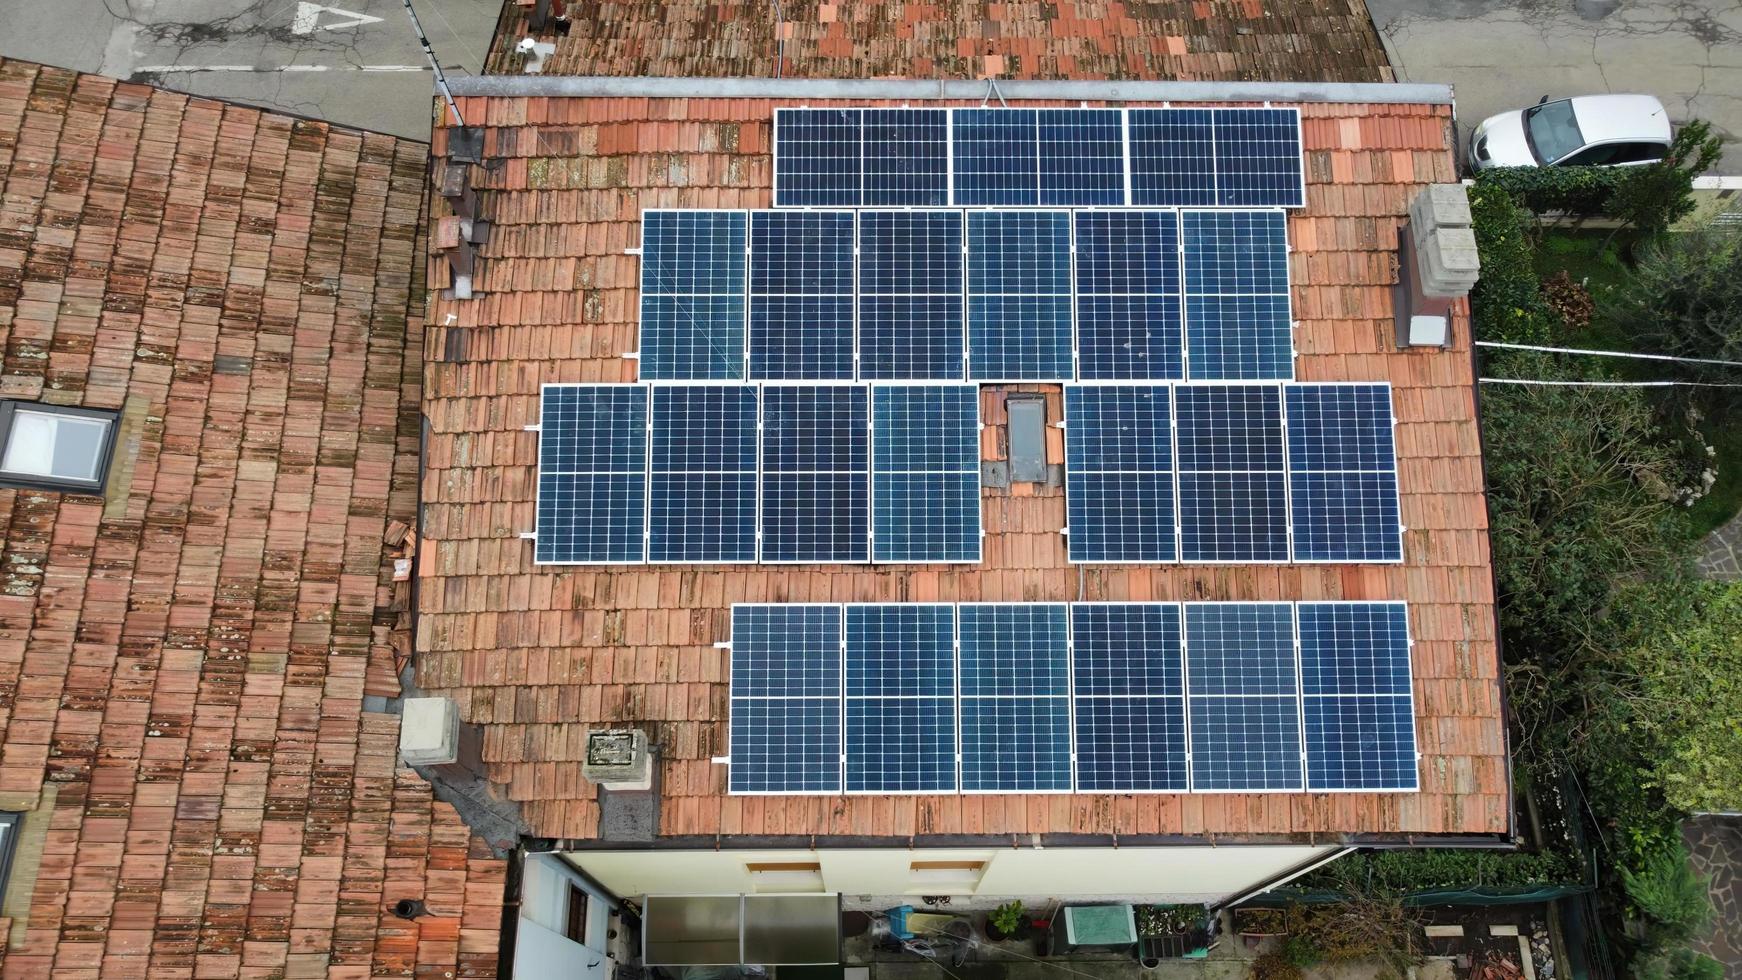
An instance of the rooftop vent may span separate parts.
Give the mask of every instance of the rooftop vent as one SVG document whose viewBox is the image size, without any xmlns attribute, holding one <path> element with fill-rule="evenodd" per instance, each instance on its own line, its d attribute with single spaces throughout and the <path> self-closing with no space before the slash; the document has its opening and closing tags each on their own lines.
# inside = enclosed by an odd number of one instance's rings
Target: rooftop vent
<svg viewBox="0 0 1742 980">
<path fill-rule="evenodd" d="M 601 787 L 613 790 L 646 790 L 651 788 L 652 770 L 649 751 L 645 733 L 635 729 L 608 729 L 588 732 L 582 772 L 587 779 Z"/>
</svg>

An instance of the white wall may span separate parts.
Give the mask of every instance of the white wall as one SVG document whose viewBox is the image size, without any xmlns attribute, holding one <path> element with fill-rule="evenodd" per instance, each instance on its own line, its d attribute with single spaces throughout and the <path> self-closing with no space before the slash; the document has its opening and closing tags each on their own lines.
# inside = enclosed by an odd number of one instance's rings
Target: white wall
<svg viewBox="0 0 1742 980">
<path fill-rule="evenodd" d="M 521 903 L 515 945 L 513 976 L 523 978 L 561 977 L 565 980 L 606 980 L 614 966 L 606 954 L 609 914 L 615 903 L 553 854 L 528 854 L 522 868 Z M 585 944 L 575 943 L 565 936 L 569 884 L 573 883 L 589 894 L 585 931 Z"/>
<path fill-rule="evenodd" d="M 1019 897 L 1030 903 L 1052 898 L 1200 902 L 1219 902 L 1316 857 L 1333 853 L 1337 846 L 1296 846 L 1084 847 L 1022 848 L 784 850 L 571 852 L 564 857 L 618 895 L 738 894 L 769 890 L 748 867 L 753 864 L 817 863 L 821 866 L 819 891 L 841 893 L 848 907 L 876 907 L 921 896 L 947 894 L 970 905 L 991 904 L 998 898 Z M 914 871 L 913 862 L 984 862 L 979 871 L 941 876 Z"/>
</svg>

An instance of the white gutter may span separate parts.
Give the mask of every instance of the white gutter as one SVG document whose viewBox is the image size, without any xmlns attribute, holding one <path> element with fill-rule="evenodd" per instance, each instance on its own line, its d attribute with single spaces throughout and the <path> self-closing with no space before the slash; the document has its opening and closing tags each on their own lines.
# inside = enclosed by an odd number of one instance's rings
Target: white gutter
<svg viewBox="0 0 1742 980">
<path fill-rule="evenodd" d="M 1451 86 L 1417 83 L 1235 82 L 1159 81 L 998 80 L 995 94 L 989 81 L 952 80 L 609 77 L 522 75 L 486 75 L 450 79 L 447 83 L 454 97 L 688 98 L 761 98 L 791 100 L 983 100 L 994 94 L 1010 100 L 1145 102 L 1227 102 L 1452 104 Z"/>
</svg>

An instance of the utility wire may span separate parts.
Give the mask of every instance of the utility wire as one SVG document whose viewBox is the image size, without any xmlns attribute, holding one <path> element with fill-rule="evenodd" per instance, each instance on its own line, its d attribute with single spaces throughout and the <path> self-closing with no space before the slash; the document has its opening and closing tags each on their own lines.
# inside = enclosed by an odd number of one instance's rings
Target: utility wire
<svg viewBox="0 0 1742 980">
<path fill-rule="evenodd" d="M 1599 387 L 1612 388 L 1635 387 L 1673 387 L 1678 386 L 1716 388 L 1742 388 L 1742 383 L 1716 383 L 1666 380 L 1646 381 L 1593 381 L 1571 380 L 1505 379 L 1481 377 L 1477 379 L 1480 383 L 1568 387 Z"/>
<path fill-rule="evenodd" d="M 433 71 L 437 89 L 445 100 L 455 120 L 457 126 L 464 127 L 465 123 L 447 84 L 445 76 L 425 33 L 411 0 L 401 0 L 410 19 L 421 48 Z"/>
<path fill-rule="evenodd" d="M 1742 367 L 1742 361 L 1693 358 L 1619 351 L 1566 348 L 1481 341 L 1476 341 L 1475 346 L 1493 348 L 1542 352 L 1600 356 L 1734 367 Z"/>
</svg>

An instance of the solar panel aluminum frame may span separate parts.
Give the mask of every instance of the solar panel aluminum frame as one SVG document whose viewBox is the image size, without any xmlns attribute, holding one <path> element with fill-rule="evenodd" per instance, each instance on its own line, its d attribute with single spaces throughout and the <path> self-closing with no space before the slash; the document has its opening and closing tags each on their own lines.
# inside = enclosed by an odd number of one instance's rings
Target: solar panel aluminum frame
<svg viewBox="0 0 1742 980">
<path fill-rule="evenodd" d="M 1306 170 L 1304 133 L 1301 121 L 1301 112 L 1299 106 L 1274 106 L 1267 103 L 1263 106 L 1251 107 L 1231 107 L 1223 106 L 1213 107 L 1212 117 L 1212 146 L 1214 146 L 1215 121 L 1218 113 L 1227 113 L 1260 109 L 1270 111 L 1282 111 L 1292 113 L 1294 118 L 1294 127 L 1300 154 L 1299 181 L 1297 203 L 1277 205 L 1281 208 L 1304 208 L 1306 204 Z M 1221 191 L 1221 169 L 1218 161 L 1216 173 L 1218 195 Z M 1230 209 L 1244 207 L 1237 205 L 1226 205 Z M 1127 108 L 1127 116 L 1131 110 Z"/>
<path fill-rule="evenodd" d="M 874 467 L 871 452 L 871 386 L 861 382 L 837 379 L 822 381 L 802 381 L 758 382 L 759 393 L 757 498 L 757 564 L 773 566 L 824 566 L 831 565 L 852 566 L 872 564 L 872 500 Z M 767 436 L 765 394 L 769 388 L 808 388 L 813 387 L 838 387 L 864 389 L 866 402 L 865 465 L 866 520 L 865 555 L 864 560 L 811 559 L 772 560 L 765 557 L 764 512 L 764 487 L 767 474 L 765 444 Z"/>
<path fill-rule="evenodd" d="M 1131 113 L 1159 109 L 1203 110 L 1209 112 L 1211 167 L 1214 194 L 1220 200 L 1222 190 L 1220 162 L 1215 151 L 1216 133 L 1216 121 L 1218 114 L 1248 111 L 1280 111 L 1292 113 L 1301 157 L 1299 171 L 1298 193 L 1293 203 L 1277 205 L 1227 204 L 1192 204 L 1191 208 L 1210 210 L 1248 210 L 1265 207 L 1290 208 L 1304 208 L 1306 201 L 1306 178 L 1305 143 L 1299 106 L 1276 106 L 1266 103 L 1262 106 L 1226 106 L 1189 103 L 1176 105 L 1164 103 L 1159 105 L 1129 106 L 1123 110 L 1125 118 L 1124 134 L 1127 187 L 1126 201 L 1129 205 L 1147 207 L 1166 207 L 1182 205 L 1153 204 L 1141 205 L 1135 200 L 1131 146 Z"/>
<path fill-rule="evenodd" d="M 649 395 L 647 469 L 648 494 L 647 512 L 644 518 L 645 534 L 643 564 L 662 567 L 709 566 L 753 566 L 761 563 L 762 537 L 762 495 L 761 491 L 762 459 L 763 385 L 739 381 L 715 380 L 716 381 L 666 382 L 644 383 Z M 655 388 L 684 388 L 688 387 L 750 388 L 754 390 L 756 406 L 756 468 L 754 472 L 755 503 L 754 528 L 755 556 L 751 561 L 733 560 L 705 560 L 657 561 L 652 558 L 653 506 L 653 446 L 654 424 L 653 397 Z"/>
<path fill-rule="evenodd" d="M 1300 642 L 1300 605 L 1340 605 L 1401 607 L 1404 611 L 1406 687 L 1412 738 L 1414 743 L 1414 784 L 1408 786 L 1311 789 L 1305 791 L 1316 794 L 1410 793 L 1421 792 L 1421 767 L 1423 759 L 1420 724 L 1415 695 L 1414 656 L 1415 642 L 1408 612 L 1408 604 L 1402 600 L 1298 600 L 1293 603 L 1296 635 L 1296 657 L 1297 679 L 1301 708 L 1302 746 L 1303 758 L 1302 767 L 1303 783 L 1310 786 L 1311 776 L 1305 756 L 1307 752 L 1305 698 L 1302 649 Z M 1311 695 L 1315 697 L 1330 697 L 1330 695 Z"/>
<path fill-rule="evenodd" d="M 1226 296 L 1243 294 L 1227 294 L 1191 293 L 1187 287 L 1186 250 L 1186 214 L 1193 212 L 1221 213 L 1260 212 L 1276 212 L 1283 216 L 1284 267 L 1294 252 L 1287 231 L 1287 209 L 1283 207 L 1219 207 L 1191 206 L 1171 208 L 1134 208 L 1130 210 L 1174 210 L 1178 213 L 1179 243 L 1179 284 L 1181 348 L 1183 381 L 1227 384 L 1245 381 L 1284 382 L 1297 380 L 1296 368 L 1299 356 L 1296 334 L 1298 326 L 1294 313 L 1292 270 L 1288 273 L 1282 294 L 1287 310 L 1289 342 L 1289 377 L 1249 379 L 1194 378 L 1191 359 L 1191 338 L 1192 324 L 1188 296 Z M 1253 293 L 1244 295 L 1277 295 Z"/>
<path fill-rule="evenodd" d="M 973 558 L 953 559 L 927 559 L 919 561 L 878 560 L 876 556 L 876 492 L 875 482 L 878 472 L 876 464 L 876 388 L 938 387 L 955 386 L 974 389 L 976 435 L 985 432 L 984 414 L 979 395 L 979 385 L 971 382 L 909 382 L 879 381 L 866 383 L 870 407 L 868 413 L 870 428 L 867 445 L 868 473 L 867 479 L 868 499 L 869 564 L 890 566 L 947 564 L 960 565 L 976 565 L 983 561 L 986 532 L 983 495 L 984 491 L 984 472 L 977 455 L 972 466 L 977 529 L 975 554 Z"/>
<path fill-rule="evenodd" d="M 1176 498 L 1176 519 L 1180 525 L 1180 558 L 1178 564 L 1187 565 L 1286 565 L 1292 563 L 1293 542 L 1292 488 L 1287 465 L 1289 444 L 1287 427 L 1286 398 L 1282 389 L 1292 382 L 1272 381 L 1211 381 L 1193 382 L 1187 381 L 1175 387 L 1223 387 L 1276 388 L 1279 404 L 1278 423 L 1280 431 L 1283 484 L 1282 488 L 1286 534 L 1285 557 L 1281 559 L 1226 559 L 1192 560 L 1185 557 L 1184 546 L 1183 497 L 1179 480 L 1183 469 L 1179 462 L 1177 407 L 1177 398 L 1175 402 L 1176 414 L 1174 418 L 1175 445 L 1174 449 Z M 1261 473 L 1266 471 L 1229 471 L 1248 473 Z"/>
<path fill-rule="evenodd" d="M 647 404 L 643 475 L 646 480 L 646 491 L 643 503 L 643 526 L 641 558 L 633 561 L 597 561 L 575 560 L 554 561 L 537 559 L 536 543 L 534 549 L 534 565 L 540 567 L 574 566 L 625 567 L 646 564 L 650 537 L 651 489 L 651 459 L 652 407 L 651 391 L 645 384 L 625 383 L 625 387 L 641 387 Z M 542 425 L 542 408 L 549 389 L 600 386 L 584 382 L 543 382 L 540 387 L 540 408 L 541 420 L 538 429 L 541 442 L 544 437 Z M 535 543 L 539 533 L 538 516 L 537 477 L 543 475 L 541 470 L 535 470 L 534 528 L 532 536 Z"/>
<path fill-rule="evenodd" d="M 843 647 L 842 664 L 842 763 L 843 767 L 842 796 L 919 796 L 962 793 L 962 756 L 960 654 L 960 622 L 958 604 L 946 602 L 900 603 L 872 602 L 841 602 Z M 911 608 L 949 608 L 952 628 L 952 643 L 951 658 L 954 671 L 951 696 L 951 720 L 954 727 L 954 787 L 950 789 L 891 790 L 887 789 L 852 790 L 847 788 L 847 702 L 850 698 L 847 685 L 848 632 L 846 627 L 847 610 L 853 607 L 885 606 L 898 605 Z"/>
<path fill-rule="evenodd" d="M 639 258 L 636 337 L 637 351 L 627 357 L 637 362 L 637 380 L 646 383 L 745 383 L 749 381 L 750 355 L 751 307 L 749 292 L 750 236 L 750 208 L 687 209 L 677 208 L 643 208 L 641 214 L 642 242 L 634 251 Z M 745 242 L 743 289 L 744 308 L 741 329 L 743 343 L 738 355 L 738 375 L 734 378 L 698 379 L 664 378 L 658 379 L 645 377 L 645 358 L 646 308 L 649 297 L 666 295 L 675 296 L 714 295 L 718 294 L 649 293 L 646 286 L 648 264 L 645 236 L 647 216 L 652 213 L 736 213 L 744 215 Z M 855 324 L 857 312 L 855 299 Z"/>
<path fill-rule="evenodd" d="M 1302 697 L 1301 656 L 1299 629 L 1298 603 L 1294 601 L 1226 601 L 1222 602 L 1181 602 L 1181 642 L 1183 710 L 1185 714 L 1186 763 L 1189 792 L 1200 795 L 1274 794 L 1304 792 L 1308 780 L 1304 701 Z M 1295 706 L 1299 749 L 1300 779 L 1297 785 L 1279 788 L 1199 788 L 1193 766 L 1191 712 L 1192 697 L 1190 681 L 1189 631 L 1187 627 L 1187 608 L 1226 605 L 1284 606 L 1288 608 L 1293 642 L 1293 658 L 1295 689 L 1291 699 L 1288 695 L 1237 695 L 1244 697 L 1266 697 L 1277 700 L 1290 699 Z M 1200 698 L 1215 698 L 1210 695 L 1199 695 Z"/>
<path fill-rule="evenodd" d="M 1076 791 L 1076 761 L 1074 688 L 1073 651 L 1071 644 L 1071 602 L 1041 602 L 992 601 L 988 602 L 956 602 L 957 659 L 957 684 L 958 794 L 984 796 L 1010 795 L 1039 796 L 1074 795 Z M 1000 607 L 1028 608 L 1047 605 L 1059 605 L 1065 608 L 1064 634 L 1065 638 L 1064 660 L 1066 667 L 1066 686 L 1062 696 L 1043 696 L 1062 698 L 1066 706 L 1065 728 L 1068 749 L 1067 764 L 1070 785 L 1066 788 L 1039 790 L 989 789 L 965 789 L 965 756 L 962 720 L 963 684 L 961 678 L 961 652 L 962 610 L 967 607 L 993 608 Z M 1044 697 L 1039 695 L 1027 695 L 1018 697 Z M 995 699 L 988 696 L 975 696 L 980 698 Z"/>
<path fill-rule="evenodd" d="M 1162 561 L 1135 561 L 1127 559 L 1074 559 L 1069 557 L 1070 547 L 1069 507 L 1067 501 L 1066 518 L 1067 524 L 1060 532 L 1065 538 L 1067 565 L 1164 565 L 1199 564 L 1184 562 L 1182 555 L 1183 535 L 1180 508 L 1179 465 L 1177 446 L 1177 409 L 1173 390 L 1185 382 L 1146 382 L 1109 379 L 1069 383 L 1074 387 L 1165 387 L 1168 391 L 1169 426 L 1171 443 L 1169 450 L 1170 466 L 1169 476 L 1172 487 L 1173 503 L 1175 559 Z M 1071 433 L 1070 420 L 1068 414 L 1059 426 L 1062 430 L 1067 468 L 1063 489 L 1069 494 L 1069 479 L 1068 462 L 1071 450 Z M 1061 398 L 1061 406 L 1068 412 L 1068 400 Z"/>
<path fill-rule="evenodd" d="M 1192 782 L 1191 731 L 1188 695 L 1189 669 L 1186 641 L 1184 602 L 1126 600 L 1122 601 L 1091 600 L 1068 602 L 1067 624 L 1071 631 L 1071 644 L 1068 650 L 1072 667 L 1071 674 L 1071 712 L 1073 792 L 1080 795 L 1182 795 L 1196 793 Z M 1179 698 L 1182 721 L 1181 736 L 1183 741 L 1186 784 L 1185 789 L 1080 788 L 1075 737 L 1076 729 L 1076 678 L 1075 673 L 1074 616 L 1078 606 L 1120 606 L 1137 607 L 1168 606 L 1179 610 L 1181 687 Z"/>
<path fill-rule="evenodd" d="M 1056 206 L 1040 207 L 971 206 L 954 209 L 963 212 L 963 268 L 962 317 L 964 379 L 973 384 L 1058 384 L 1073 383 L 1080 370 L 1080 354 L 1078 336 L 1076 228 L 1074 213 L 1078 209 Z M 1071 368 L 1070 377 L 1030 378 L 975 378 L 972 371 L 973 356 L 971 322 L 972 318 L 971 259 L 971 227 L 967 212 L 1055 212 L 1065 215 L 1065 224 L 1069 237 L 1069 270 L 1067 276 L 1068 290 L 1065 296 L 1070 318 Z M 987 296 L 1018 296 L 1030 294 L 1000 293 L 983 293 Z"/>
<path fill-rule="evenodd" d="M 1391 410 L 1392 456 L 1392 473 L 1397 489 L 1397 507 L 1399 516 L 1397 557 L 1389 559 L 1305 559 L 1296 557 L 1293 536 L 1294 521 L 1293 508 L 1293 467 L 1287 467 L 1286 459 L 1289 449 L 1287 396 L 1285 390 L 1282 408 L 1285 464 L 1289 472 L 1285 484 L 1289 498 L 1290 564 L 1313 565 L 1355 564 L 1366 565 L 1401 565 L 1404 561 L 1402 538 L 1409 528 L 1402 521 L 1401 469 L 1396 450 L 1396 430 L 1398 422 L 1395 405 L 1395 388 L 1388 382 L 1351 381 L 1286 382 L 1284 386 L 1297 385 L 1319 387 L 1370 387 L 1381 384 L 1386 390 Z"/>
<path fill-rule="evenodd" d="M 986 383 L 969 380 L 968 282 L 968 236 L 966 212 L 970 210 L 1007 210 L 1002 208 L 966 208 L 954 206 L 910 207 L 892 207 L 880 206 L 855 209 L 860 213 L 856 220 L 854 301 L 855 329 L 855 378 L 864 384 L 932 384 L 958 382 L 973 384 Z M 866 296 L 933 296 L 950 294 L 918 293 L 866 292 L 863 286 L 864 264 L 863 232 L 865 213 L 913 214 L 918 213 L 948 213 L 957 216 L 961 242 L 959 287 L 956 293 L 961 305 L 961 312 L 958 333 L 961 349 L 961 359 L 958 373 L 950 378 L 924 377 L 866 379 L 862 377 L 863 365 L 862 329 L 863 323 L 862 304 Z"/>
<path fill-rule="evenodd" d="M 749 384 L 807 384 L 855 383 L 860 377 L 860 256 L 859 241 L 860 211 L 869 209 L 834 207 L 804 207 L 779 209 L 746 209 L 746 227 L 744 365 L 743 378 Z M 773 297 L 808 296 L 822 296 L 827 294 L 781 293 L 755 293 L 752 267 L 756 260 L 755 243 L 755 220 L 758 213 L 780 215 L 803 212 L 850 215 L 853 227 L 851 238 L 853 248 L 850 301 L 851 319 L 851 357 L 852 369 L 850 378 L 763 378 L 755 376 L 755 316 L 758 297 L 765 301 Z"/>
<path fill-rule="evenodd" d="M 795 791 L 747 790 L 731 790 L 728 774 L 728 796 L 839 796 L 844 794 L 846 782 L 845 696 L 846 686 L 845 667 L 846 651 L 845 606 L 839 603 L 734 603 L 729 610 L 729 621 L 735 624 L 736 610 L 740 608 L 834 607 L 839 615 L 841 661 L 838 681 L 840 706 L 839 719 L 842 725 L 837 763 L 837 789 Z M 729 770 L 732 754 L 731 739 L 732 723 L 729 717 L 727 723 L 727 764 Z M 740 697 L 732 692 L 729 682 L 727 696 L 728 709 Z M 735 657 L 737 652 L 733 645 L 736 641 L 736 636 L 724 645 Z M 804 695 L 795 695 L 790 699 L 802 699 Z M 780 700 L 772 697 L 765 697 L 761 700 Z M 728 666 L 727 677 L 730 682 L 731 672 Z"/>
</svg>

